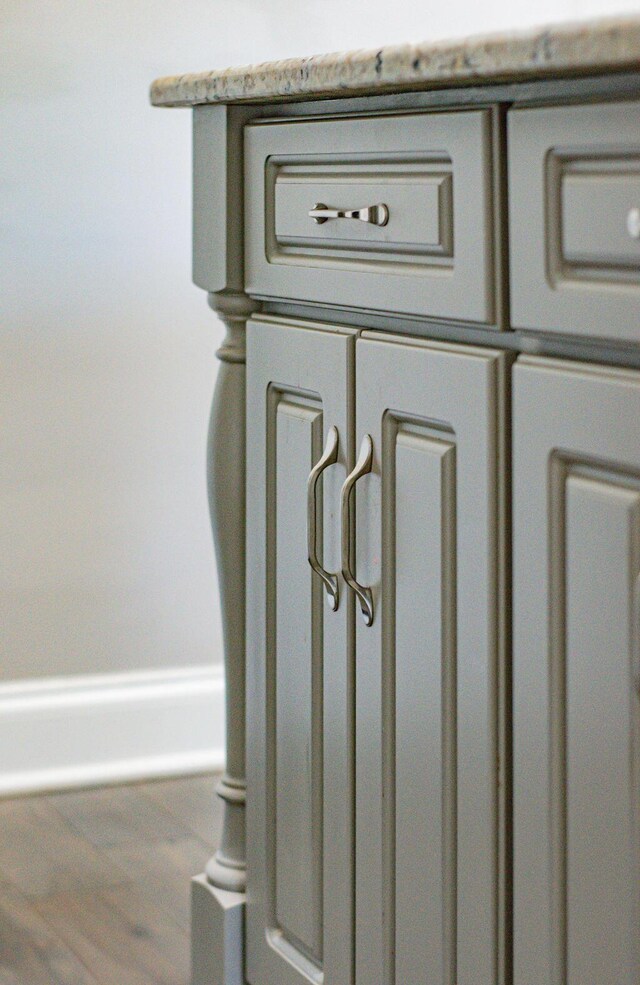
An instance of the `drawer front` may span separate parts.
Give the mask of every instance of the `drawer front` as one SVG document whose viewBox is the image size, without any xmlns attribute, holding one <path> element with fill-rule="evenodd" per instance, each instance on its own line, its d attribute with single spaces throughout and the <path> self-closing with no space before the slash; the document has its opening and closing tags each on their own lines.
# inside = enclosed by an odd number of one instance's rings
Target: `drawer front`
<svg viewBox="0 0 640 985">
<path fill-rule="evenodd" d="M 512 110 L 509 116 L 510 223 L 512 323 L 514 327 L 630 341 L 640 340 L 639 304 L 640 300 L 640 104 L 634 103 Z"/>
<path fill-rule="evenodd" d="M 251 125 L 245 130 L 246 202 L 246 291 L 257 295 L 484 323 L 493 321 L 491 190 L 491 113 L 487 110 Z"/>
</svg>

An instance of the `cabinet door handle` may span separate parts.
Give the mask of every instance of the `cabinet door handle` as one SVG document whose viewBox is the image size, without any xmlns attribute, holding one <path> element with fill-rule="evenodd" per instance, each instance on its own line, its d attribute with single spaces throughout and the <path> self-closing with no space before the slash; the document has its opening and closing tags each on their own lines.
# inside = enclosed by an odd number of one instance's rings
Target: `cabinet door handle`
<svg viewBox="0 0 640 985">
<path fill-rule="evenodd" d="M 366 434 L 363 438 L 358 459 L 354 469 L 348 476 L 343 485 L 341 493 L 341 538 L 342 572 L 345 581 L 355 593 L 359 601 L 363 618 L 366 625 L 371 626 L 374 617 L 373 598 L 371 589 L 358 583 L 353 572 L 352 541 L 355 555 L 355 536 L 351 537 L 351 514 L 350 503 L 351 493 L 357 481 L 363 476 L 371 472 L 373 453 L 373 443 L 370 435 Z"/>
<path fill-rule="evenodd" d="M 316 203 L 313 208 L 308 214 L 317 224 L 321 224 L 330 219 L 337 219 L 341 218 L 352 219 L 379 226 L 385 226 L 389 219 L 389 209 L 385 203 L 379 203 L 375 205 L 354 209 L 341 209 L 329 207 L 323 203 Z"/>
<path fill-rule="evenodd" d="M 338 580 L 337 575 L 327 572 L 318 559 L 317 554 L 317 504 L 316 489 L 318 479 L 326 468 L 336 463 L 338 455 L 339 438 L 338 429 L 332 425 L 329 429 L 323 454 L 309 474 L 307 486 L 307 506 L 308 510 L 307 523 L 308 557 L 309 563 L 314 572 L 319 576 L 325 587 L 329 604 L 333 611 L 338 610 L 339 598 Z"/>
</svg>

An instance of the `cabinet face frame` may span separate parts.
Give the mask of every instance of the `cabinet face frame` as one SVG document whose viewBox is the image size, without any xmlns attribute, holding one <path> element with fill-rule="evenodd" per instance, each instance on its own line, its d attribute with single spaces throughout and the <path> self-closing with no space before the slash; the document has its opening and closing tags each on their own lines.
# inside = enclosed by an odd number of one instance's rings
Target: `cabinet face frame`
<svg viewBox="0 0 640 985">
<path fill-rule="evenodd" d="M 336 425 L 339 435 L 338 461 L 319 480 L 322 504 L 317 513 L 324 567 L 339 572 L 339 492 L 352 458 L 353 330 L 288 323 L 276 319 L 255 318 L 247 328 L 247 712 L 247 854 L 248 888 L 246 935 L 247 979 L 252 985 L 298 985 L 309 980 L 334 985 L 352 982 L 353 823 L 352 804 L 353 602 L 339 577 L 340 602 L 336 612 L 327 605 L 324 589 L 307 562 L 307 476 L 322 453 L 328 429 Z"/>
<path fill-rule="evenodd" d="M 631 985 L 637 981 L 639 923 L 639 868 L 640 714 L 637 678 L 640 631 L 640 372 L 524 357 L 515 364 L 514 381 L 514 985 L 597 985 L 606 980 Z"/>
</svg>

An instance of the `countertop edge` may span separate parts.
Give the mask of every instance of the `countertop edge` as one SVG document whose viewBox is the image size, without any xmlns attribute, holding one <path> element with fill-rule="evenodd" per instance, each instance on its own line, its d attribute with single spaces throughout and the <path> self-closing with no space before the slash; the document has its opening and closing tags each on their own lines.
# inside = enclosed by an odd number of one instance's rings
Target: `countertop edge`
<svg viewBox="0 0 640 985">
<path fill-rule="evenodd" d="M 186 107 L 212 103 L 257 102 L 280 101 L 284 99 L 380 94 L 405 90 L 520 81 L 542 77 L 550 78 L 640 69 L 640 15 L 553 25 L 520 32 L 511 32 L 430 43 L 390 46 L 375 50 L 360 50 L 275 61 L 249 66 L 160 78 L 151 84 L 150 101 L 156 107 Z"/>
</svg>

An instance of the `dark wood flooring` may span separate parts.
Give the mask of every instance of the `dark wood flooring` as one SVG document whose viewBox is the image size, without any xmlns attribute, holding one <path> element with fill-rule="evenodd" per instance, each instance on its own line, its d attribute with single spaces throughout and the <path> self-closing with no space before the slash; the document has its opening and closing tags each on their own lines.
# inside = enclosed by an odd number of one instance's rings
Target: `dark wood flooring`
<svg viewBox="0 0 640 985">
<path fill-rule="evenodd" d="M 187 985 L 189 978 L 189 877 L 201 871 L 219 839 L 221 816 L 220 800 L 214 795 L 215 777 L 206 776 L 20 798 L 0 801 L 0 985 Z"/>
</svg>

